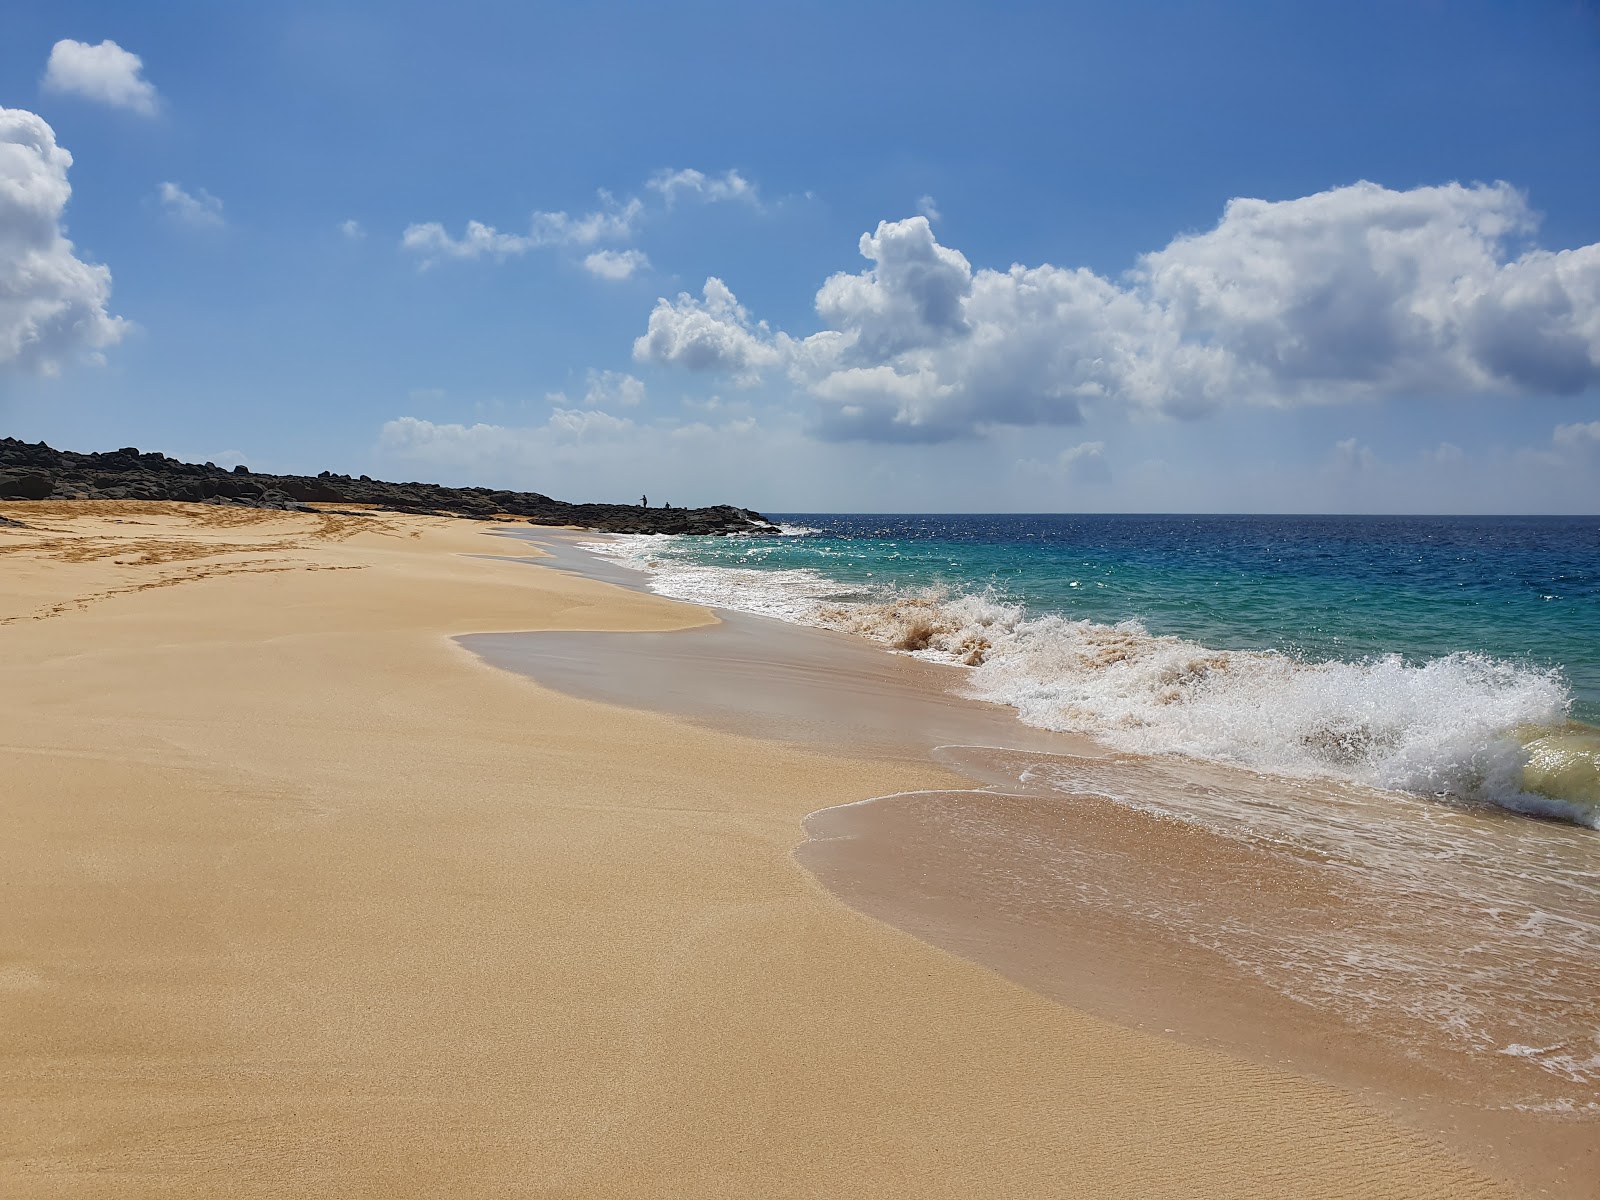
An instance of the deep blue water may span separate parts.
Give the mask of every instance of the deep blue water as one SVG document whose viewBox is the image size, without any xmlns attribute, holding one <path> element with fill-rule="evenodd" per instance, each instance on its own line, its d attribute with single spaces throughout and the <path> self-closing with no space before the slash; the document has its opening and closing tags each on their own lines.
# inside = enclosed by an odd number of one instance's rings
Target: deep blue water
<svg viewBox="0 0 1600 1200">
<path fill-rule="evenodd" d="M 1055 515 L 876 515 L 782 514 L 779 520 L 818 531 L 802 537 L 702 541 L 691 554 L 698 562 L 770 570 L 809 568 L 846 584 L 942 585 L 957 590 L 989 589 L 1037 614 L 1056 613 L 1108 623 L 1137 618 L 1151 633 L 1179 635 L 1221 649 L 1277 649 L 1308 659 L 1358 660 L 1391 652 L 1417 662 L 1464 650 L 1563 673 L 1574 697 L 1574 717 L 1600 721 L 1600 517 L 1424 517 Z"/>
</svg>

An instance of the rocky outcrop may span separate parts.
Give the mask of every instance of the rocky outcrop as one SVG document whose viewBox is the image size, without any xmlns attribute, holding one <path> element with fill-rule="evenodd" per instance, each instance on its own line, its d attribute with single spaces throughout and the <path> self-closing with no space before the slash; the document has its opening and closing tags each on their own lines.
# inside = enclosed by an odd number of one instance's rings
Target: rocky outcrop
<svg viewBox="0 0 1600 1200">
<path fill-rule="evenodd" d="M 316 476 L 256 474 L 241 466 L 229 470 L 211 463 L 191 464 L 131 447 L 111 452 L 80 454 L 3 437 L 0 441 L 0 500 L 111 499 L 196 502 L 299 511 L 313 504 L 370 506 L 381 510 L 445 515 L 485 520 L 511 515 L 539 525 L 573 525 L 607 532 L 717 535 L 773 532 L 776 528 L 757 512 L 728 506 L 691 509 L 647 508 L 630 505 L 565 503 L 537 493 L 481 488 L 454 488 L 425 483 L 395 483 L 323 472 Z"/>
</svg>

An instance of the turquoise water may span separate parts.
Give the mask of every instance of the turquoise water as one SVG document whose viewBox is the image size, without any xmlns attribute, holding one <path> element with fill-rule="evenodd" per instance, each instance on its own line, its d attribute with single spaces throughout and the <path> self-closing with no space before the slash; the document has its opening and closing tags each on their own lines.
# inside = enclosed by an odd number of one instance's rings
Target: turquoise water
<svg viewBox="0 0 1600 1200">
<path fill-rule="evenodd" d="M 792 513 L 779 519 L 818 532 L 800 537 L 708 542 L 693 549 L 696 562 L 763 569 L 812 568 L 847 584 L 985 590 L 1020 603 L 1032 614 L 1052 612 L 1108 623 L 1136 619 L 1154 634 L 1172 634 L 1224 649 L 1277 649 L 1308 658 L 1353 659 L 1396 652 L 1416 662 L 1465 650 L 1563 673 L 1573 693 L 1575 718 L 1600 721 L 1600 518 L 1441 518 L 1066 516 L 830 516 Z"/>
<path fill-rule="evenodd" d="M 1093 733 L 1124 749 L 1190 754 L 1271 771 L 1332 774 L 1379 786 L 1480 798 L 1542 812 L 1552 791 L 1580 803 L 1580 820 L 1600 809 L 1600 777 L 1585 776 L 1587 727 L 1600 721 L 1600 518 L 787 515 L 783 538 L 627 538 L 613 552 L 653 570 L 652 588 L 665 594 L 863 633 L 904 651 L 971 664 L 973 693 L 1014 706 L 1032 724 Z M 1543 744 L 1558 780 L 1529 787 L 1521 775 L 1539 755 L 1524 748 L 1541 733 L 1570 740 Z"/>
</svg>

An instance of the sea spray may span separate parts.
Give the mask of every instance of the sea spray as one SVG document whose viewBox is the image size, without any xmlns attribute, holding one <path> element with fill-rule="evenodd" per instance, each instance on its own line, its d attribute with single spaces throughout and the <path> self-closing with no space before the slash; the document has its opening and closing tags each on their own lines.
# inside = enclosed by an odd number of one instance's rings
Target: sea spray
<svg viewBox="0 0 1600 1200">
<path fill-rule="evenodd" d="M 1112 627 L 1047 616 L 1023 622 L 995 644 L 970 681 L 975 695 L 1015 707 L 1025 721 L 1042 727 L 1090 733 L 1118 748 L 1148 753 L 1179 753 L 1283 774 L 1328 776 L 1387 788 L 1500 802 L 1521 800 L 1521 747 L 1513 732 L 1522 725 L 1549 726 L 1566 715 L 1566 689 L 1557 674 L 1461 653 L 1412 665 L 1393 654 L 1356 662 L 1305 662 L 1280 653 L 1216 650 L 1177 638 L 1152 636 L 1134 621 Z"/>
</svg>

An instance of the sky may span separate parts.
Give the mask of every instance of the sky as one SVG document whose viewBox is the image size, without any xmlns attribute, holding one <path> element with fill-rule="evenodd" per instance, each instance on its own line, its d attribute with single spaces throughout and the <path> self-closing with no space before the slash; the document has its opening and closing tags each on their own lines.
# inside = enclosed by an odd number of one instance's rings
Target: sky
<svg viewBox="0 0 1600 1200">
<path fill-rule="evenodd" d="M 773 512 L 1600 512 L 1600 7 L 1575 0 L 1342 3 L 663 4 L 128 3 L 14 0 L 0 20 L 0 434 L 82 451 L 134 446 L 193 461 L 528 489 L 571 500 L 738 504 Z"/>
</svg>

